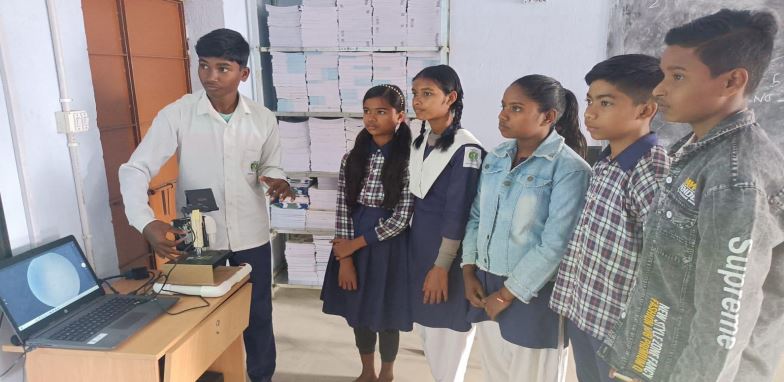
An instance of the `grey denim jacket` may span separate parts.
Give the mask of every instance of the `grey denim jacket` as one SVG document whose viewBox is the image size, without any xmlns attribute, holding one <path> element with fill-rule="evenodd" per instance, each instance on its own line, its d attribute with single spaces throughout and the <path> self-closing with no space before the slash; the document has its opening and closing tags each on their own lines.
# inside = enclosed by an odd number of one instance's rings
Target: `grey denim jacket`
<svg viewBox="0 0 784 382">
<path fill-rule="evenodd" d="M 773 378 L 784 344 L 784 289 L 784 157 L 756 122 L 753 111 L 744 110 L 724 120 L 699 141 L 688 145 L 691 135 L 676 143 L 670 152 L 673 162 L 644 226 L 644 244 L 638 263 L 637 279 L 629 300 L 622 312 L 623 318 L 605 340 L 598 353 L 621 373 L 648 381 L 769 381 Z"/>
</svg>

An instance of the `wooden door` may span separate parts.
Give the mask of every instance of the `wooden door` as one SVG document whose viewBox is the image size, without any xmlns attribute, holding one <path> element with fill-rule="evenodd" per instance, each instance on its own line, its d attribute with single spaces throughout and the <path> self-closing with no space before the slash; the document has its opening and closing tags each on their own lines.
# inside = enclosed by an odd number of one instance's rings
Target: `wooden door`
<svg viewBox="0 0 784 382">
<path fill-rule="evenodd" d="M 109 191 L 109 196 L 120 270 L 142 265 L 153 266 L 149 247 L 138 232 L 128 224 L 119 188 L 118 171 L 120 165 L 126 162 L 148 129 L 158 111 L 190 91 L 189 71 L 182 2 L 173 0 L 82 0 L 88 51 L 96 100 L 97 122 L 100 133 Z M 172 158 L 151 182 L 149 188 L 150 204 L 158 219 L 168 222 L 176 216 L 175 197 L 177 173 L 176 159 Z"/>
</svg>

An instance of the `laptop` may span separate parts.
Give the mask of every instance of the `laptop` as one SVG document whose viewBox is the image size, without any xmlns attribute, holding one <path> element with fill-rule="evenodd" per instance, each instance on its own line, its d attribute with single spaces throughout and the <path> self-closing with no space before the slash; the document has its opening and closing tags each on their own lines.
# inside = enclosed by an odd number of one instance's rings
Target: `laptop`
<svg viewBox="0 0 784 382">
<path fill-rule="evenodd" d="M 157 317 L 163 314 L 177 302 L 178 298 L 159 296 L 137 296 L 106 294 L 75 238 L 68 236 L 0 262 L 0 306 L 14 329 L 19 339 L 25 346 L 104 350 L 113 349 Z"/>
</svg>

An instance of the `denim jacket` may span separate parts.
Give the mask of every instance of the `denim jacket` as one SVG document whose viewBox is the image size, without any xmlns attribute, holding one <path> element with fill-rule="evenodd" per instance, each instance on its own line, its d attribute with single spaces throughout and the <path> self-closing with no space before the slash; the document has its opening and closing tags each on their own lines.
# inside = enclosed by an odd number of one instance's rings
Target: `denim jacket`
<svg viewBox="0 0 784 382">
<path fill-rule="evenodd" d="M 772 381 L 784 344 L 779 337 L 784 329 L 784 185 L 784 157 L 756 122 L 753 111 L 746 110 L 727 118 L 696 143 L 687 144 L 691 137 L 687 137 L 675 145 L 671 152 L 673 163 L 645 223 L 643 249 L 638 261 L 638 278 L 621 320 L 607 337 L 598 353 L 623 374 L 652 381 Z"/>
<path fill-rule="evenodd" d="M 463 243 L 463 265 L 475 264 L 480 268 L 493 274 L 506 277 L 505 287 L 521 301 L 526 302 L 537 296 L 537 291 L 553 278 L 564 253 L 583 205 L 591 171 L 589 165 L 576 153 L 564 143 L 564 138 L 553 130 L 529 158 L 512 169 L 512 164 L 517 152 L 516 141 L 509 141 L 500 145 L 486 156 L 481 173 L 479 189 L 472 205 Z"/>
</svg>

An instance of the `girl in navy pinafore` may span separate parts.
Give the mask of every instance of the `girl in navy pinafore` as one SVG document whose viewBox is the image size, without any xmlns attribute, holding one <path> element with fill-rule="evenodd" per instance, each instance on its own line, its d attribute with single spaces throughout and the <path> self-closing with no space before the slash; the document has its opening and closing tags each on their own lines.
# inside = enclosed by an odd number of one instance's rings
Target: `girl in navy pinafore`
<svg viewBox="0 0 784 382">
<path fill-rule="evenodd" d="M 463 237 L 470 207 L 476 192 L 484 152 L 477 139 L 460 126 L 463 92 L 456 72 L 446 64 L 426 68 L 414 77 L 412 89 L 414 96 L 412 104 L 417 116 L 422 122 L 421 133 L 412 146 L 409 167 L 411 179 L 410 188 L 415 197 L 415 210 L 409 237 L 409 263 L 411 282 L 410 286 L 412 315 L 423 341 L 423 347 L 434 379 L 438 382 L 462 381 L 464 376 L 473 339 L 472 323 L 466 318 L 469 306 L 464 297 L 464 286 L 460 265 L 460 242 Z"/>
<path fill-rule="evenodd" d="M 328 264 L 321 296 L 325 313 L 343 316 L 353 329 L 362 364 L 362 373 L 356 381 L 391 381 L 393 377 L 393 365 L 398 349 L 400 330 L 411 331 L 412 323 L 408 301 L 407 232 L 414 203 L 408 189 L 409 181 L 407 163 L 410 149 L 411 133 L 405 122 L 405 107 L 403 92 L 395 85 L 379 85 L 368 90 L 363 101 L 365 129 L 358 135 L 353 149 L 343 157 L 339 176 L 336 232 L 332 254 Z M 382 367 L 377 377 L 374 366 L 374 355 L 377 335 L 379 339 Z"/>
</svg>

